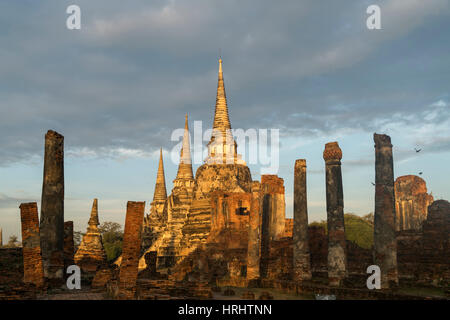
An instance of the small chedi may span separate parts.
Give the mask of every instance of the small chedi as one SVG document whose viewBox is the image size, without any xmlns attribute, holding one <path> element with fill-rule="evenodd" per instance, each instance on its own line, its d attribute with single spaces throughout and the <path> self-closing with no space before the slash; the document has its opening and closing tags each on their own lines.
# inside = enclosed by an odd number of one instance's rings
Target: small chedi
<svg viewBox="0 0 450 320">
<path fill-rule="evenodd" d="M 86 234 L 83 236 L 82 241 L 76 253 L 74 258 L 75 262 L 83 271 L 88 272 L 95 272 L 98 267 L 106 263 L 106 256 L 105 251 L 103 247 L 102 238 L 100 232 L 98 228 L 99 223 L 98 212 L 98 200 L 94 198 L 94 200 Z"/>
</svg>

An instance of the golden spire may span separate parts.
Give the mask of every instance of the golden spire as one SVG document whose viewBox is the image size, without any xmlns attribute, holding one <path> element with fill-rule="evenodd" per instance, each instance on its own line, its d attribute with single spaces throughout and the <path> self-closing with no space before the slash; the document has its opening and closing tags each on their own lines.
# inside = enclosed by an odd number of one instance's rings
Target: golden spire
<svg viewBox="0 0 450 320">
<path fill-rule="evenodd" d="M 188 120 L 188 116 L 186 113 L 185 120 L 185 124 L 184 133 L 181 152 L 180 155 L 180 161 L 176 179 L 193 179 L 193 175 L 191 158 L 190 149 L 189 135 Z"/>
<path fill-rule="evenodd" d="M 153 201 L 158 200 L 166 200 L 167 196 L 166 186 L 165 181 L 164 167 L 163 163 L 162 148 L 160 148 L 160 156 L 158 169 L 155 187 Z"/>
<path fill-rule="evenodd" d="M 226 95 L 223 76 L 222 64 L 222 60 L 223 59 L 219 58 L 219 65 L 218 82 L 216 100 L 214 121 L 213 124 L 213 130 L 219 130 L 222 134 L 224 138 L 228 130 L 231 130 L 231 126 L 230 124 L 227 104 Z"/>
<path fill-rule="evenodd" d="M 99 228 L 97 228 L 99 224 L 98 211 L 98 201 L 96 197 L 93 202 L 90 219 L 89 218 L 88 226 L 89 224 L 88 231 L 89 229 L 93 230 L 97 230 Z"/>
</svg>

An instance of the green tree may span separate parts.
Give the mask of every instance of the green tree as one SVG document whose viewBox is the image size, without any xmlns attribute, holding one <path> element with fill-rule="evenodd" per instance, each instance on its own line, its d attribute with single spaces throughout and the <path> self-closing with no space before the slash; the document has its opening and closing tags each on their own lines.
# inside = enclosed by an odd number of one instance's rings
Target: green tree
<svg viewBox="0 0 450 320">
<path fill-rule="evenodd" d="M 369 249 L 373 246 L 373 213 L 368 214 L 362 217 L 349 213 L 344 214 L 345 232 L 346 239 L 355 243 L 362 248 Z M 327 221 L 323 220 L 319 222 L 312 222 L 309 226 L 316 226 L 323 227 L 327 233 Z"/>
<path fill-rule="evenodd" d="M 82 238 L 84 235 L 85 234 L 80 231 L 76 231 L 73 233 L 74 241 L 74 245 L 76 249 L 78 248 L 81 243 L 82 239 Z"/>
<path fill-rule="evenodd" d="M 15 235 L 11 235 L 9 238 L 9 240 L 7 244 L 7 247 L 17 247 L 19 244 L 18 237 Z"/>
<path fill-rule="evenodd" d="M 107 221 L 103 223 L 99 226 L 99 230 L 102 236 L 103 245 L 106 253 L 108 262 L 112 262 L 120 256 L 122 252 L 123 233 L 121 225 L 119 223 Z"/>
</svg>

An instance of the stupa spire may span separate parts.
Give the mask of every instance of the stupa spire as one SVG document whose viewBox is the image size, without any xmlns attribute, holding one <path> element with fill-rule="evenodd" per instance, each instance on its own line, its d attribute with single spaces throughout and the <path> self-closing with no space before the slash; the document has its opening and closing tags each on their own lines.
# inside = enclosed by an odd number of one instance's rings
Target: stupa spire
<svg viewBox="0 0 450 320">
<path fill-rule="evenodd" d="M 91 211 L 91 215 L 88 224 L 90 229 L 91 228 L 97 229 L 97 228 L 99 224 L 98 211 L 98 200 L 96 197 L 93 202 L 92 210 Z"/>
<path fill-rule="evenodd" d="M 237 144 L 232 135 L 225 90 L 222 63 L 222 59 L 219 57 L 219 64 L 218 81 L 213 129 L 210 142 L 208 144 L 208 156 L 205 162 L 211 164 L 232 164 L 237 163 L 241 164 L 245 163 L 237 153 Z"/>
<path fill-rule="evenodd" d="M 215 112 L 213 126 L 213 130 L 220 130 L 220 131 L 224 137 L 227 132 L 227 130 L 231 130 L 231 127 L 229 118 L 227 102 L 223 76 L 222 60 L 223 59 L 219 58 L 219 63 L 218 82 L 216 98 Z"/>
<path fill-rule="evenodd" d="M 188 121 L 188 116 L 186 113 L 185 120 L 185 125 L 183 138 L 182 147 L 180 155 L 180 161 L 179 165 L 176 179 L 193 179 L 193 174 L 191 157 L 190 148 Z"/>
<path fill-rule="evenodd" d="M 164 200 L 166 200 L 167 196 L 166 186 L 165 182 L 164 165 L 163 163 L 162 148 L 160 150 L 160 156 L 155 187 L 153 201 Z"/>
</svg>

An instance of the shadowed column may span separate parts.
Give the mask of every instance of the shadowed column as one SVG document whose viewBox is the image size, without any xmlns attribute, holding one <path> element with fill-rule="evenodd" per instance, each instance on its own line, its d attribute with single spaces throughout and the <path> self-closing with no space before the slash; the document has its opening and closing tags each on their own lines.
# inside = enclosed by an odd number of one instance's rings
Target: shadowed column
<svg viewBox="0 0 450 320">
<path fill-rule="evenodd" d="M 52 280 L 50 283 L 58 284 L 62 282 L 63 276 L 64 260 L 63 256 L 64 242 L 64 137 L 55 131 L 49 130 L 45 137 L 45 145 L 44 168 L 43 183 L 41 205 L 40 232 L 40 239 L 45 277 Z"/>
<path fill-rule="evenodd" d="M 68 266 L 75 264 L 74 263 L 74 248 L 73 227 L 73 221 L 66 221 L 64 224 L 64 265 L 66 270 Z"/>
<path fill-rule="evenodd" d="M 122 260 L 120 268 L 119 281 L 119 299 L 134 299 L 136 290 L 136 282 L 138 274 L 138 267 L 140 255 L 141 239 L 141 233 L 145 207 L 145 202 L 136 202 L 128 201 L 124 233 L 122 255 Z"/>
<path fill-rule="evenodd" d="M 40 242 L 39 229 L 39 224 L 37 202 L 31 203 L 22 203 L 20 206 L 21 219 L 23 254 L 23 262 L 24 274 L 23 283 L 32 283 L 39 288 L 43 286 L 44 282 L 43 268 L 42 263 Z"/>
<path fill-rule="evenodd" d="M 398 285 L 397 256 L 397 247 L 395 231 L 395 204 L 394 183 L 393 160 L 391 138 L 387 135 L 382 135 L 374 133 L 375 151 L 375 181 L 376 185 L 375 198 L 374 231 L 374 262 L 381 268 L 381 288 L 389 288 L 390 284 Z"/>
<path fill-rule="evenodd" d="M 343 192 L 341 166 L 342 152 L 337 142 L 326 143 L 323 155 L 326 166 L 326 189 L 328 240 L 328 272 L 329 284 L 333 286 L 339 286 L 347 275 L 347 265 L 344 214 Z"/>
<path fill-rule="evenodd" d="M 294 174 L 294 214 L 293 237 L 293 256 L 294 280 L 300 281 L 311 279 L 310 256 L 308 238 L 308 224 L 307 201 L 306 167 L 306 160 L 302 159 L 298 159 L 295 163 Z"/>
<path fill-rule="evenodd" d="M 249 221 L 248 249 L 247 262 L 247 280 L 251 281 L 256 280 L 260 278 L 260 265 L 261 243 L 260 239 L 261 231 L 260 233 L 261 219 L 261 192 L 260 194 L 261 188 L 260 183 L 255 180 L 252 184 L 252 188 L 251 190 L 252 194 Z"/>
</svg>

